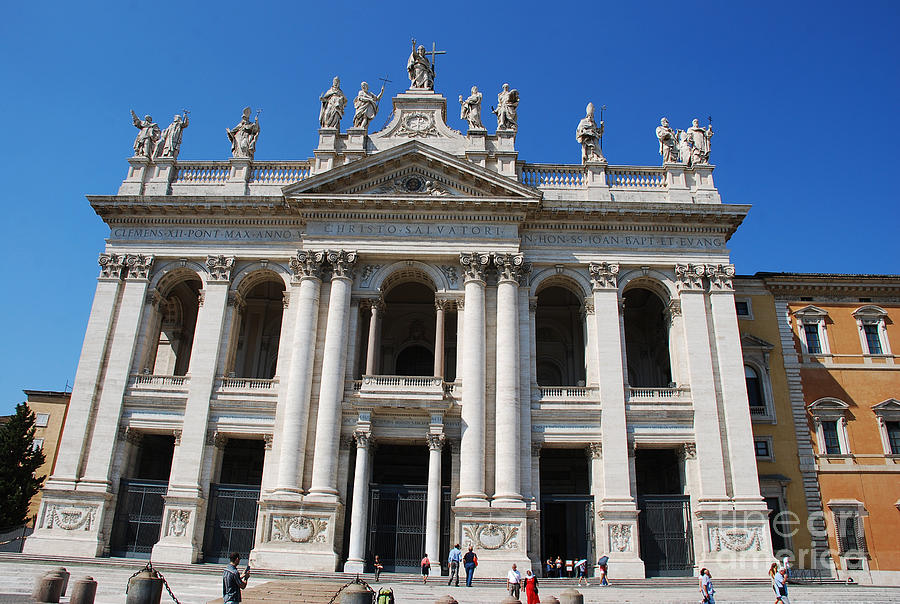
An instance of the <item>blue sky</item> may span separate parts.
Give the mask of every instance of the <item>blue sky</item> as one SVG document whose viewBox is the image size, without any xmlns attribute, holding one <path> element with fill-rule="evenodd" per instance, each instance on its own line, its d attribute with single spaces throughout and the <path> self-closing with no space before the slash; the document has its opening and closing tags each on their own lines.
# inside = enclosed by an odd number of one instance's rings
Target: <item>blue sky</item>
<svg viewBox="0 0 900 604">
<path fill-rule="evenodd" d="M 450 125 L 461 128 L 454 98 L 476 84 L 485 94 L 485 111 L 504 81 L 520 91 L 518 148 L 520 160 L 578 164 L 581 152 L 573 133 L 588 101 L 607 105 L 604 151 L 611 164 L 659 165 L 654 128 L 663 114 L 682 129 L 695 117 L 713 116 L 715 180 L 725 201 L 755 206 L 730 245 L 738 272 L 779 271 L 897 273 L 898 210 L 896 109 L 900 106 L 900 2 L 656 2 L 574 3 L 556 2 L 479 3 L 301 2 L 56 2 L 7 4 L 0 25 L 0 100 L 5 118 L 0 157 L 3 178 L 2 307 L 6 339 L 0 353 L 0 414 L 23 399 L 22 388 L 60 390 L 73 380 L 98 272 L 96 260 L 108 231 L 83 196 L 115 193 L 125 175 L 135 133 L 128 112 L 150 113 L 163 128 L 182 107 L 192 110 L 181 159 L 226 159 L 230 149 L 223 130 L 237 123 L 244 105 L 262 109 L 257 159 L 303 159 L 311 156 L 316 140 L 318 96 L 338 74 L 350 99 L 362 80 L 391 79 L 386 98 L 405 89 L 410 37 L 449 52 L 438 58 L 436 89 L 450 99 Z M 373 122 L 379 129 L 389 113 L 384 110 Z"/>
</svg>

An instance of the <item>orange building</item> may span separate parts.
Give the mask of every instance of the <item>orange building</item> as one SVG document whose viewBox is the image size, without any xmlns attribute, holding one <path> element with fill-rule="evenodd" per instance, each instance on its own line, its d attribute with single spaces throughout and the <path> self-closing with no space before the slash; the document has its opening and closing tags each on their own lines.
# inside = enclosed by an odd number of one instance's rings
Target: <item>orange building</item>
<svg viewBox="0 0 900 604">
<path fill-rule="evenodd" d="M 30 390 L 25 390 L 27 406 L 35 413 L 35 447 L 42 447 L 45 457 L 45 463 L 34 473 L 38 476 L 50 476 L 55 464 L 59 448 L 60 439 L 64 425 L 71 393 L 65 392 Z M 33 518 L 38 512 L 42 494 L 40 490 L 31 500 L 29 507 L 29 517 Z"/>
<path fill-rule="evenodd" d="M 800 384 L 791 393 L 795 417 L 802 404 L 811 436 L 814 461 L 821 495 L 830 559 L 839 578 L 850 578 L 863 583 L 900 584 L 900 363 L 893 351 L 900 350 L 900 276 L 860 275 L 757 273 L 774 297 L 783 342 L 790 342 L 793 350 L 785 346 L 785 369 L 788 381 Z M 798 442 L 802 466 L 804 445 Z"/>
</svg>

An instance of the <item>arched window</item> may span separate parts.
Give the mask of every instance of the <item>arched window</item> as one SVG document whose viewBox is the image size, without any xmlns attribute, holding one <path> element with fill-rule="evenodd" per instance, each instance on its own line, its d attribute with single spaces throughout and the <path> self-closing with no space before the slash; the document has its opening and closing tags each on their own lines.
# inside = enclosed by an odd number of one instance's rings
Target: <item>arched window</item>
<svg viewBox="0 0 900 604">
<path fill-rule="evenodd" d="M 651 290 L 640 287 L 635 287 L 624 292 L 624 317 L 627 372 L 630 387 L 668 387 L 672 381 L 672 376 L 669 352 L 669 325 L 663 300 Z"/>
<path fill-rule="evenodd" d="M 765 400 L 763 396 L 762 385 L 759 375 L 756 370 L 752 367 L 744 365 L 746 386 L 751 414 L 757 411 L 757 414 L 766 414 L 766 409 Z"/>
<path fill-rule="evenodd" d="M 584 321 L 582 314 L 582 302 L 569 288 L 556 285 L 552 285 L 538 291 L 535 318 L 535 349 L 537 361 L 537 383 L 542 386 L 573 386 L 584 385 L 586 372 L 585 360 Z"/>
<path fill-rule="evenodd" d="M 236 377 L 263 379 L 271 379 L 275 376 L 284 307 L 284 296 L 285 286 L 280 279 L 268 278 L 247 290 L 238 309 L 239 313 L 239 320 L 236 324 L 237 344 L 234 359 L 233 371 Z"/>
<path fill-rule="evenodd" d="M 161 297 L 156 309 L 158 324 L 158 329 L 155 334 L 155 345 L 150 347 L 148 359 L 144 364 L 145 369 L 157 375 L 170 375 L 183 376 L 188 372 L 199 305 L 199 295 L 202 285 L 199 277 L 193 275 L 182 279 L 162 290 Z"/>
</svg>

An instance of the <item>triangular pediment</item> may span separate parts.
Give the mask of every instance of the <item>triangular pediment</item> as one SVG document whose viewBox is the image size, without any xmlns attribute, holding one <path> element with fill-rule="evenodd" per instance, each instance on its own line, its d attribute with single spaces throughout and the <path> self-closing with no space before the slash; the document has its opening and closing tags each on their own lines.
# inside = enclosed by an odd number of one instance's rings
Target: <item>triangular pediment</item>
<svg viewBox="0 0 900 604">
<path fill-rule="evenodd" d="M 872 410 L 877 414 L 890 414 L 893 416 L 900 416 L 900 401 L 894 398 L 890 398 L 872 406 Z"/>
<path fill-rule="evenodd" d="M 490 197 L 525 202 L 538 202 L 542 196 L 540 191 L 520 183 L 516 180 L 417 141 L 410 142 L 334 168 L 303 181 L 286 186 L 282 191 L 286 198 L 311 196 L 394 197 L 433 199 L 440 198 L 479 198 Z"/>
<path fill-rule="evenodd" d="M 742 349 L 746 350 L 748 349 L 752 349 L 773 350 L 774 345 L 762 339 L 749 334 L 744 334 L 741 338 Z"/>
</svg>

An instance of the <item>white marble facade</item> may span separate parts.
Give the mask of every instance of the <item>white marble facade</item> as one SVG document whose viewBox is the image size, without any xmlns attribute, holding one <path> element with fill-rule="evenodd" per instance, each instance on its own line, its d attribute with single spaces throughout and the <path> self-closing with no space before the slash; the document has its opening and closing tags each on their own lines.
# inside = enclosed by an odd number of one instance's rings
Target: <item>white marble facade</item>
<svg viewBox="0 0 900 604">
<path fill-rule="evenodd" d="M 24 551 L 98 557 L 108 554 L 120 480 L 133 470 L 133 449 L 148 435 L 174 435 L 174 447 L 155 561 L 195 563 L 202 555 L 210 483 L 215 481 L 228 438 L 263 439 L 265 447 L 252 565 L 256 567 L 358 571 L 366 567 L 368 489 L 377 445 L 418 444 L 428 467 L 425 546 L 434 560 L 441 545 L 440 495 L 442 482 L 451 488 L 450 539 L 478 548 L 481 574 L 501 576 L 512 562 L 541 568 L 540 451 L 565 448 L 586 454 L 593 510 L 591 556 L 609 554 L 617 577 L 643 577 L 634 456 L 653 449 L 677 450 L 690 512 L 694 566 L 714 567 L 716 576 L 757 576 L 771 555 L 764 503 L 760 497 L 726 243 L 748 211 L 748 206 L 721 203 L 711 165 L 613 166 L 603 161 L 554 165 L 526 163 L 518 158 L 514 130 L 459 132 L 446 124 L 446 98 L 428 89 L 412 89 L 393 97 L 393 119 L 381 130 L 321 128 L 313 160 L 272 163 L 241 158 L 207 163 L 134 156 L 118 195 L 89 196 L 92 207 L 110 227 L 55 472 L 47 482 L 36 531 Z M 384 373 L 385 297 L 403 283 L 420 283 L 434 295 L 435 309 L 427 321 L 435 369 L 419 376 Z M 670 369 L 667 383 L 643 389 L 630 384 L 623 300 L 640 286 L 662 302 Z M 255 284 L 270 281 L 285 292 L 273 378 L 242 378 L 234 365 L 245 353 L 238 332 Z M 540 293 L 553 285 L 577 299 L 574 358 L 581 378 L 538 384 Z M 192 334 L 164 327 L 176 319 L 166 297 L 178 281 L 190 283 L 196 311 Z M 174 360 L 185 336 L 192 337 L 189 358 Z M 444 449 L 450 448 L 450 478 L 441 475 Z"/>
</svg>

